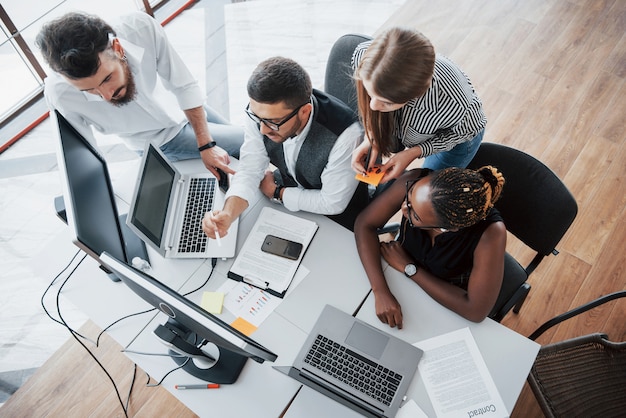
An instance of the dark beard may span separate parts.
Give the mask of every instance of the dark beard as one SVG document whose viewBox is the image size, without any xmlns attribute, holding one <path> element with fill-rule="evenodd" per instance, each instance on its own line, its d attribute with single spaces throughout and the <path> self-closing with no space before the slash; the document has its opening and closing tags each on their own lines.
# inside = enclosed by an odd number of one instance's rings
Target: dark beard
<svg viewBox="0 0 626 418">
<path fill-rule="evenodd" d="M 110 103 L 118 107 L 124 106 L 134 100 L 136 96 L 136 84 L 133 76 L 130 70 L 130 67 L 124 58 L 122 62 L 127 81 L 126 87 L 126 94 L 122 97 L 111 99 Z"/>
</svg>

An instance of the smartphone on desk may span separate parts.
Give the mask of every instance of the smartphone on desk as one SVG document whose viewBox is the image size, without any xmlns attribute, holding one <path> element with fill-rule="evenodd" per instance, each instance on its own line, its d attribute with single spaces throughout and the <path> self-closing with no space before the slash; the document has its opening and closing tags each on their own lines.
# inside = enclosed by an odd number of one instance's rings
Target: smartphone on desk
<svg viewBox="0 0 626 418">
<path fill-rule="evenodd" d="M 301 243 L 296 242 L 272 235 L 267 235 L 264 240 L 261 249 L 262 251 L 293 260 L 297 260 L 301 253 L 303 246 Z"/>
</svg>

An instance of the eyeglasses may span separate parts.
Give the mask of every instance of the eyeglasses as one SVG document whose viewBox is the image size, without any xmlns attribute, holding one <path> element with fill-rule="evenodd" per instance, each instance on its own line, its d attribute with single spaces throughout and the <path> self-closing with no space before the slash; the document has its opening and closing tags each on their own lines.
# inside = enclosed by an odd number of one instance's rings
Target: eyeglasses
<svg viewBox="0 0 626 418">
<path fill-rule="evenodd" d="M 413 209 L 409 199 L 409 197 L 411 190 L 419 179 L 415 180 L 410 180 L 406 182 L 406 187 L 405 204 L 407 208 L 407 219 L 410 227 L 414 228 L 427 229 L 440 229 L 444 232 L 448 230 L 444 228 L 439 226 L 427 226 L 415 225 L 413 222 L 413 218 L 418 222 L 422 221 Z"/>
<path fill-rule="evenodd" d="M 262 123 L 270 129 L 274 131 L 278 131 L 280 127 L 294 117 L 303 106 L 309 103 L 309 101 L 299 106 L 292 112 L 288 115 L 281 121 L 277 123 L 271 121 L 267 119 L 261 118 L 249 110 L 249 103 L 245 110 L 247 114 L 254 122 L 258 124 Z"/>
</svg>

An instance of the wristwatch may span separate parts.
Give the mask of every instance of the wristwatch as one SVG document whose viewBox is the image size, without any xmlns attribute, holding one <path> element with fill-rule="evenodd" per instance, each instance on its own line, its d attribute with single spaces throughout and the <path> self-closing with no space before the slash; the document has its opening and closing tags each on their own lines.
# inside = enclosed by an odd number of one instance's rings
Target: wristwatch
<svg viewBox="0 0 626 418">
<path fill-rule="evenodd" d="M 278 185 L 277 185 L 274 192 L 273 197 L 271 200 L 273 202 L 278 204 L 282 204 L 281 193 L 282 189 L 284 189 L 284 186 Z"/>
<path fill-rule="evenodd" d="M 208 143 L 199 147 L 198 146 L 198 151 L 201 152 L 207 149 L 209 149 L 217 145 L 215 141 L 212 141 Z"/>
<path fill-rule="evenodd" d="M 418 270 L 417 267 L 413 264 L 407 264 L 404 269 L 404 274 L 409 278 L 410 278 L 416 274 Z"/>
</svg>

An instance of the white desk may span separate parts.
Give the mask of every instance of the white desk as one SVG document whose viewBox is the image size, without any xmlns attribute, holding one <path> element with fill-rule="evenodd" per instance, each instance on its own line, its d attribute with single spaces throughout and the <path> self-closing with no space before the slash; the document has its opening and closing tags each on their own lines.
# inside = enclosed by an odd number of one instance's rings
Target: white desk
<svg viewBox="0 0 626 418">
<path fill-rule="evenodd" d="M 315 221 L 320 226 L 301 262 L 310 272 L 307 276 L 278 307 L 275 312 L 307 333 L 313 326 L 326 303 L 352 314 L 365 298 L 370 288 L 363 268 L 359 260 L 353 233 L 324 216 L 300 212 L 297 216 Z M 264 198 L 246 213 L 246 217 L 241 221 L 239 230 L 246 234 L 250 231 L 262 208 L 268 206 L 290 214 L 283 206 L 274 204 Z M 219 260 L 215 270 L 225 276 L 234 260 Z M 238 240 L 238 252 L 244 240 L 241 234 Z"/>
<path fill-rule="evenodd" d="M 238 381 L 233 385 L 220 387 L 219 391 L 177 391 L 172 388 L 174 384 L 201 382 L 182 371 L 175 372 L 166 379 L 166 388 L 200 416 L 209 416 L 216 411 L 220 411 L 220 417 L 239 417 L 252 414 L 259 416 L 278 416 L 297 392 L 300 383 L 272 369 L 271 365 L 291 365 L 306 336 L 325 304 L 330 303 L 348 312 L 354 312 L 364 299 L 370 289 L 360 264 L 331 262 L 326 255 L 331 247 L 346 253 L 346 259 L 358 260 L 353 234 L 323 216 L 308 214 L 307 218 L 315 220 L 320 226 L 301 264 L 311 271 L 251 337 L 277 354 L 279 359 L 274 363 L 259 364 L 248 361 Z M 156 378 L 168 372 L 174 364 L 171 359 L 150 358 L 129 354 L 130 358 Z M 159 345 L 157 338 L 151 333 L 157 324 L 165 322 L 165 316 L 161 315 L 144 329 L 128 348 L 137 351 L 148 351 Z M 263 198 L 259 204 L 252 206 L 240 222 L 238 247 L 242 246 L 247 234 L 251 229 L 262 207 L 273 204 Z M 204 290 L 217 290 L 227 279 L 226 274 L 233 260 L 219 260 L 214 273 Z M 181 294 L 195 288 L 205 280 L 209 270 L 203 267 L 180 289 Z M 224 312 L 220 318 L 229 323 L 235 318 Z M 198 302 L 202 292 L 197 292 L 189 297 Z M 208 259 L 203 266 L 211 265 Z M 281 211 L 285 208 L 273 206 Z"/>
<path fill-rule="evenodd" d="M 385 274 L 391 290 L 401 305 L 403 314 L 403 329 L 391 328 L 379 320 L 375 314 L 374 299 L 373 294 L 369 296 L 357 314 L 358 318 L 397 337 L 413 343 L 462 328 L 469 327 L 509 413 L 512 411 L 540 346 L 536 343 L 489 319 L 477 324 L 467 320 L 445 308 L 427 295 L 419 286 L 391 267 L 386 267 Z M 358 415 L 335 401 L 324 402 L 321 395 L 305 386 L 299 393 L 284 418 L 327 416 L 336 416 L 349 417 Z M 411 383 L 407 395 L 407 399 L 413 399 L 428 416 L 434 416 L 434 411 L 418 372 Z"/>
<path fill-rule="evenodd" d="M 258 329 L 251 337 L 277 354 L 276 365 L 290 365 L 307 335 L 305 331 L 311 327 L 325 304 L 330 303 L 350 313 L 355 312 L 368 293 L 369 286 L 357 256 L 353 234 L 323 216 L 307 214 L 302 216 L 317 221 L 319 228 L 302 262 L 310 272 L 304 279 Z M 232 385 L 223 385 L 219 390 L 179 391 L 174 389 L 174 384 L 191 384 L 202 382 L 180 370 L 169 375 L 163 383 L 167 389 L 200 416 L 239 417 L 249 415 L 276 417 L 283 411 L 300 387 L 298 382 L 272 369 L 272 363 L 259 364 L 250 360 L 246 364 L 237 382 Z M 149 308 L 147 304 L 121 283 L 111 282 L 99 269 L 95 261 L 88 257 L 82 264 L 63 290 L 63 294 L 101 327 L 105 327 L 122 316 Z M 149 274 L 181 293 L 197 288 L 211 272 L 211 260 L 165 260 L 149 247 L 149 255 L 152 268 Z M 129 350 L 152 353 L 166 353 L 167 349 L 152 332 L 157 325 L 165 322 L 166 316 L 155 312 L 123 321 L 110 329 L 108 333 Z M 170 358 L 127 353 L 132 360 L 157 380 L 177 366 Z M 240 220 L 238 236 L 238 249 L 242 246 L 262 207 L 270 205 L 279 210 L 286 210 L 269 202 L 259 192 L 258 199 L 245 211 Z M 122 204 L 130 202 L 136 170 L 132 169 L 113 186 Z M 233 261 L 220 259 L 208 285 L 201 290 L 215 290 L 228 279 L 226 274 Z M 182 173 L 203 170 L 200 160 L 176 163 Z M 234 318 L 226 312 L 219 317 L 229 324 Z M 203 291 L 198 291 L 189 297 L 198 303 Z M 341 263 L 335 254 L 341 254 L 346 263 Z M 67 261 L 73 252 L 68 251 Z M 69 246 L 75 253 L 76 247 Z"/>
<path fill-rule="evenodd" d="M 357 254 L 353 234 L 327 218 L 299 212 L 298 216 L 317 221 L 319 229 L 301 263 L 311 272 L 292 291 L 251 337 L 277 354 L 275 365 L 290 365 L 325 304 L 330 304 L 352 314 L 366 300 L 357 317 L 412 343 L 453 330 L 469 326 L 507 407 L 512 410 L 538 349 L 538 345 L 490 320 L 477 324 L 470 323 L 432 300 L 420 288 L 392 269 L 386 271 L 390 286 L 403 308 L 405 329 L 399 331 L 382 324 L 374 314 L 373 297 L 368 296 L 369 284 Z M 272 363 L 259 364 L 248 360 L 236 384 L 222 386 L 219 390 L 177 391 L 175 385 L 201 382 L 180 369 L 168 376 L 163 385 L 181 401 L 200 416 L 239 417 L 249 415 L 276 417 L 283 411 L 300 387 L 298 382 L 272 369 Z M 64 289 L 63 294 L 102 328 L 122 316 L 145 309 L 148 305 L 121 283 L 112 283 L 89 257 L 80 267 Z M 184 293 L 198 287 L 211 272 L 210 260 L 166 260 L 149 248 L 152 270 L 150 274 L 172 288 Z M 135 351 L 166 353 L 167 349 L 152 332 L 157 325 L 165 322 L 165 315 L 150 313 L 121 322 L 108 331 L 121 345 Z M 286 417 L 353 416 L 359 415 L 304 386 L 286 412 Z M 158 380 L 176 366 L 172 359 L 127 353 L 129 357 L 153 377 Z M 238 235 L 238 250 L 242 246 L 262 207 L 270 205 L 279 210 L 286 210 L 269 202 L 259 191 L 258 198 L 241 216 Z M 210 281 L 202 290 L 216 290 L 228 279 L 226 275 L 234 260 L 219 260 Z M 409 388 L 409 394 L 428 414 L 433 411 L 422 383 L 417 377 Z M 128 202 L 132 193 L 133 181 L 123 181 L 116 191 L 124 202 Z M 193 171 L 203 169 L 199 160 L 176 163 L 181 171 Z M 67 261 L 76 249 L 70 244 L 67 235 L 65 250 Z M 219 317 L 229 324 L 234 318 L 226 312 Z M 197 303 L 203 291 L 188 296 Z M 134 178 L 132 170 L 127 177 Z"/>
</svg>

